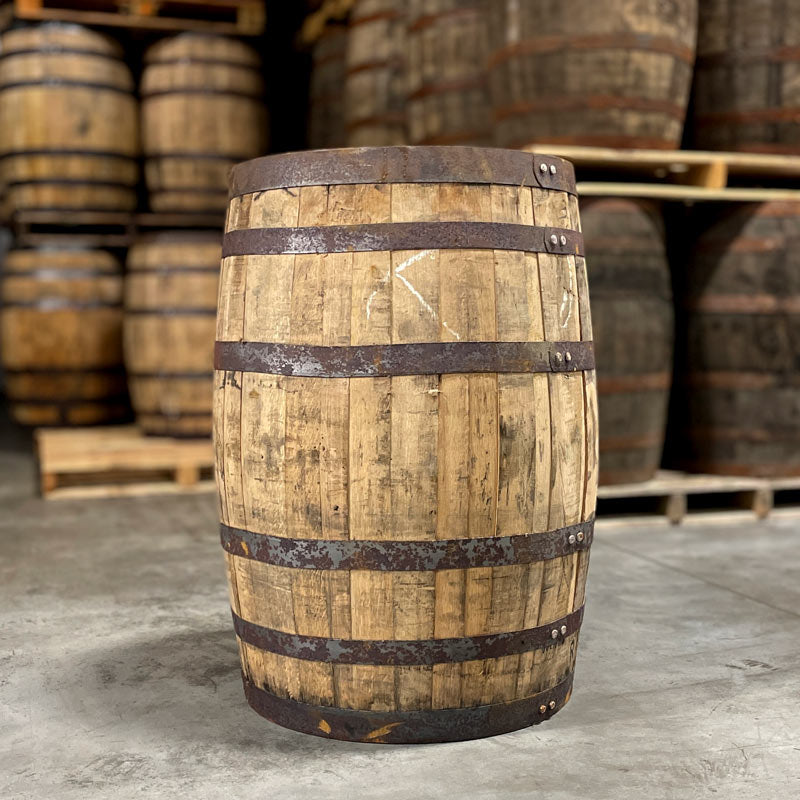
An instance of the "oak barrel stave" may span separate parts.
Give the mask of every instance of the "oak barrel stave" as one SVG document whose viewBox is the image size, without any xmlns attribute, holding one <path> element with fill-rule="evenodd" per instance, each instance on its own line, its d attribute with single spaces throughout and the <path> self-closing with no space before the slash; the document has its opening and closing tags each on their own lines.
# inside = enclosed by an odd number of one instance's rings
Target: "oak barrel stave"
<svg viewBox="0 0 800 800">
<path fill-rule="evenodd" d="M 541 143 L 673 149 L 680 145 L 691 85 L 697 30 L 697 0 L 625 2 L 618 0 L 564 0 L 543 3 L 538 0 L 504 0 L 488 4 L 490 25 L 490 85 L 495 121 L 495 143 L 504 147 L 521 147 Z"/>
<path fill-rule="evenodd" d="M 486 64 L 488 53 L 488 33 L 486 7 L 482 2 L 458 2 L 454 0 L 416 1 L 408 4 L 407 55 L 406 63 L 408 100 L 406 106 L 409 143 L 424 145 L 490 145 L 492 141 L 491 115 Z"/>
<path fill-rule="evenodd" d="M 652 478 L 660 466 L 664 444 L 669 396 L 672 380 L 674 321 L 671 281 L 665 246 L 663 225 L 658 208 L 645 202 L 622 199 L 587 199 L 582 204 L 581 214 L 592 288 L 592 313 L 598 364 L 598 396 L 600 427 L 600 484 L 641 482 Z"/>
<path fill-rule="evenodd" d="M 405 58 L 406 38 L 406 4 L 400 0 L 356 0 L 350 12 L 346 57 L 345 94 L 345 118 L 348 146 L 376 146 L 401 145 L 407 143 Z"/>
<path fill-rule="evenodd" d="M 129 251 L 125 289 L 124 348 L 131 398 L 138 425 L 146 434 L 179 437 L 207 437 L 211 435 L 213 351 L 220 254 L 220 234 L 205 231 L 175 232 L 170 231 L 142 237 Z"/>
<path fill-rule="evenodd" d="M 6 389 L 12 417 L 20 424 L 36 426 L 96 424 L 124 420 L 129 413 L 122 359 L 122 277 L 120 264 L 109 254 L 101 251 L 52 247 L 35 250 L 16 250 L 8 252 L 1 275 L 0 332 L 0 355 L 6 376 Z"/>
<path fill-rule="evenodd" d="M 267 114 L 262 95 L 264 90 L 259 57 L 251 47 L 232 39 L 196 33 L 185 33 L 158 42 L 147 50 L 141 84 L 143 149 L 145 158 L 145 175 L 151 209 L 161 212 L 222 212 L 226 205 L 228 173 L 235 163 L 261 154 L 267 146 Z"/>
<path fill-rule="evenodd" d="M 49 24 L 6 31 L 0 38 L 3 53 L 0 62 L 0 179 L 5 188 L 7 210 L 131 210 L 136 206 L 136 185 L 138 178 L 138 108 L 133 92 L 133 80 L 116 42 L 78 25 Z"/>
<path fill-rule="evenodd" d="M 780 476 L 800 474 L 800 252 L 800 203 L 767 203 L 743 206 L 720 216 L 697 240 L 687 279 L 686 297 L 687 335 L 682 362 L 684 389 L 677 417 L 685 443 L 682 463 L 693 470 L 721 474 Z"/>
<path fill-rule="evenodd" d="M 800 68 L 800 0 L 768 0 L 755 4 L 748 0 L 707 0 L 700 4 L 698 55 L 694 92 L 694 146 L 709 149 L 794 154 L 800 153 L 800 89 L 797 84 Z"/>
<path fill-rule="evenodd" d="M 442 741 L 489 735 L 545 720 L 568 699 L 578 634 L 567 620 L 582 608 L 597 479 L 595 372 L 573 368 L 564 353 L 592 353 L 584 258 L 558 253 L 469 248 L 468 225 L 450 247 L 351 251 L 344 243 L 330 252 L 258 255 L 258 240 L 231 236 L 251 228 L 291 228 L 445 222 L 548 226 L 567 232 L 579 229 L 576 197 L 558 189 L 539 188 L 539 181 L 574 181 L 567 162 L 549 158 L 543 174 L 532 155 L 467 148 L 377 148 L 274 156 L 234 169 L 222 266 L 217 341 L 248 353 L 257 345 L 360 349 L 438 343 L 468 348 L 494 343 L 541 342 L 549 357 L 537 372 L 497 371 L 478 374 L 432 374 L 423 362 L 376 377 L 301 377 L 272 373 L 256 357 L 235 370 L 219 346 L 214 395 L 215 442 L 223 537 L 247 695 L 255 710 L 281 724 L 318 735 L 378 742 Z M 471 560 L 465 568 L 432 569 L 424 554 L 438 543 L 461 565 L 471 540 L 509 537 L 510 559 Z M 326 551 L 343 544 L 356 549 L 354 568 L 315 568 L 309 556 L 313 545 Z M 531 532 L 559 545 L 544 554 L 523 556 L 512 544 Z M 267 535 L 300 554 L 290 567 L 271 555 Z M 399 646 L 407 654 L 400 663 L 380 655 Z M 477 640 L 497 635 L 490 658 Z M 385 555 L 385 547 L 400 548 L 402 563 Z"/>
</svg>

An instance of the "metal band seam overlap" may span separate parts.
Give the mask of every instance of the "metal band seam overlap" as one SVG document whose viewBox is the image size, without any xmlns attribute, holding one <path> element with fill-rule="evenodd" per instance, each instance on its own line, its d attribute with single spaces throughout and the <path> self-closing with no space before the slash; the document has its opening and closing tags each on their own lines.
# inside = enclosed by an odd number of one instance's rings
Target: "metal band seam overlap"
<svg viewBox="0 0 800 800">
<path fill-rule="evenodd" d="M 583 616 L 583 606 L 570 614 L 546 624 L 527 629 L 479 636 L 420 640 L 355 640 L 294 634 L 264 627 L 243 619 L 232 611 L 235 632 L 240 640 L 261 650 L 287 657 L 310 661 L 335 664 L 384 666 L 427 666 L 498 658 L 541 650 L 563 644 L 567 638 L 579 631 Z"/>
<path fill-rule="evenodd" d="M 574 676 L 571 671 L 567 677 L 554 687 L 529 697 L 505 703 L 462 708 L 428 709 L 412 711 L 372 711 L 313 705 L 278 696 L 259 687 L 243 674 L 243 683 L 247 701 L 256 712 L 273 722 L 289 729 L 328 738 L 384 744 L 419 744 L 449 741 L 461 741 L 505 733 L 534 725 L 549 719 L 569 701 Z"/>
<path fill-rule="evenodd" d="M 222 257 L 253 255 L 320 254 L 359 252 L 453 249 L 518 251 L 559 255 L 584 255 L 583 238 L 580 232 L 566 228 L 544 227 L 510 223 L 476 222 L 414 222 L 410 223 L 379 223 L 352 225 L 264 228 L 249 228 L 229 231 L 224 235 Z"/>
<path fill-rule="evenodd" d="M 585 522 L 550 531 L 502 537 L 488 537 L 423 541 L 334 540 L 292 539 L 253 532 L 220 524 L 221 545 L 230 554 L 282 567 L 304 569 L 331 570 L 427 571 L 526 564 L 549 560 L 589 549 L 593 539 L 594 521 L 593 517 Z"/>
<path fill-rule="evenodd" d="M 251 342 L 216 341 L 214 369 L 301 377 L 338 378 L 379 377 L 443 374 L 573 372 L 595 369 L 593 342 L 457 342 L 349 346 L 322 346 Z"/>
</svg>

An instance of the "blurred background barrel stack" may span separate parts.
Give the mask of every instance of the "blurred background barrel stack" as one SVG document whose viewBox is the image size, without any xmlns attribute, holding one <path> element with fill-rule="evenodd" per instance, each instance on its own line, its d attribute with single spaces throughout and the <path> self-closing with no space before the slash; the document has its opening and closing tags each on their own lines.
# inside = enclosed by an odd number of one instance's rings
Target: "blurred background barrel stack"
<svg viewBox="0 0 800 800">
<path fill-rule="evenodd" d="M 700 3 L 698 53 L 694 98 L 694 144 L 700 148 L 771 153 L 797 154 L 800 150 L 800 0 L 765 0 L 756 4 L 750 0 L 704 0 Z"/>
<path fill-rule="evenodd" d="M 314 149 L 319 149 L 344 146 L 346 142 L 344 107 L 344 89 L 346 66 L 348 34 L 346 25 L 334 23 L 326 26 L 312 50 L 312 62 L 309 93 L 309 102 L 308 145 Z"/>
<path fill-rule="evenodd" d="M 263 98 L 264 88 L 258 55 L 252 48 L 236 40 L 192 33 L 185 33 L 158 42 L 147 51 L 141 84 L 143 149 L 150 208 L 154 211 L 186 211 L 223 212 L 227 202 L 228 172 L 234 164 L 265 152 L 267 119 Z"/>
<path fill-rule="evenodd" d="M 149 235 L 138 240 L 128 252 L 124 328 L 125 358 L 130 384 L 132 402 L 139 426 L 146 434 L 182 437 L 211 436 L 211 383 L 213 372 L 213 349 L 221 243 L 220 235 L 213 231 L 171 231 Z"/>
<path fill-rule="evenodd" d="M 699 235 L 684 275 L 685 332 L 679 362 L 682 390 L 677 396 L 676 426 L 680 439 L 681 465 L 691 470 L 716 474 L 763 476 L 800 475 L 800 203 L 771 203 L 741 206 L 717 215 Z"/>
<path fill-rule="evenodd" d="M 46 248 L 10 251 L 6 256 L 0 284 L 0 351 L 6 375 L 6 390 L 14 419 L 22 425 L 68 425 L 106 423 L 125 419 L 128 412 L 127 395 L 122 360 L 122 267 L 108 252 L 77 247 L 55 246 Z"/>
<path fill-rule="evenodd" d="M 602 421 L 600 432 L 600 483 L 607 484 L 639 482 L 653 478 L 661 462 L 667 423 L 667 410 L 672 377 L 674 322 L 671 280 L 664 238 L 665 234 L 659 208 L 653 204 L 616 198 L 583 201 L 582 220 L 592 301 L 594 336 L 599 374 L 598 385 L 599 414 Z"/>
<path fill-rule="evenodd" d="M 484 65 L 488 52 L 488 38 L 486 5 L 478 0 L 463 2 L 456 0 L 412 0 L 408 3 L 407 62 L 407 121 L 410 144 L 431 145 L 465 145 L 484 146 L 493 143 L 487 76 Z"/>
</svg>

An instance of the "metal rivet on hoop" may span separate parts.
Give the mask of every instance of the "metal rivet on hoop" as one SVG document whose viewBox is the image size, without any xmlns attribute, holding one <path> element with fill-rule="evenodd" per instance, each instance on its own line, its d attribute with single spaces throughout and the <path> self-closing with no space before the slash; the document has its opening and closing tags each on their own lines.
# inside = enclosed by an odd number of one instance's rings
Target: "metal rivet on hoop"
<svg viewBox="0 0 800 800">
<path fill-rule="evenodd" d="M 557 639 L 559 635 L 559 633 L 557 629 L 553 629 L 551 633 L 552 640 L 553 639 Z"/>
<path fill-rule="evenodd" d="M 562 625 L 561 629 L 561 633 L 562 635 L 566 635 L 568 630 L 566 625 Z"/>
<path fill-rule="evenodd" d="M 583 532 L 579 532 L 577 535 L 577 538 L 579 542 L 585 541 L 584 540 L 585 536 Z"/>
<path fill-rule="evenodd" d="M 543 163 L 541 163 L 539 168 L 542 173 L 547 173 L 548 169 L 548 168 L 547 164 Z"/>
<path fill-rule="evenodd" d="M 573 534 L 571 534 L 568 539 L 568 541 L 570 545 L 574 545 L 576 542 L 576 536 Z"/>
<path fill-rule="evenodd" d="M 550 236 L 550 241 L 553 245 L 557 245 L 559 240 L 558 241 L 558 237 L 555 233 Z"/>
<path fill-rule="evenodd" d="M 571 362 L 572 360 L 572 356 L 570 352 L 566 352 L 564 357 L 567 362 Z"/>
<path fill-rule="evenodd" d="M 557 173 L 557 170 L 555 165 L 551 165 L 549 169 L 551 174 L 554 175 Z"/>
<path fill-rule="evenodd" d="M 549 708 L 553 711 L 556 707 L 556 702 L 553 700 L 551 700 L 549 704 Z"/>
<path fill-rule="evenodd" d="M 560 353 L 553 353 L 553 360 L 557 363 L 555 364 L 560 364 L 563 357 Z"/>
<path fill-rule="evenodd" d="M 545 714 L 547 710 L 547 706 L 545 705 L 541 705 L 539 708 L 540 715 L 541 714 Z"/>
<path fill-rule="evenodd" d="M 560 243 L 562 246 L 566 246 L 567 242 L 567 240 L 566 236 L 562 235 L 560 238 Z"/>
</svg>

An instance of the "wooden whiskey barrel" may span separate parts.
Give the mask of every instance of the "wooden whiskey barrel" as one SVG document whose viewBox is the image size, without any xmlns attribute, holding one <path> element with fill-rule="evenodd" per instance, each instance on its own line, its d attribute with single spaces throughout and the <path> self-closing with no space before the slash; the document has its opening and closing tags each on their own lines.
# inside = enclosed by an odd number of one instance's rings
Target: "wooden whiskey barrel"
<svg viewBox="0 0 800 800">
<path fill-rule="evenodd" d="M 598 366 L 597 388 L 600 425 L 600 484 L 614 484 L 646 481 L 654 476 L 660 464 L 664 446 L 669 396 L 672 380 L 674 317 L 670 272 L 665 247 L 663 224 L 658 207 L 648 203 L 624 199 L 603 198 L 583 200 L 581 211 L 582 224 L 588 260 L 592 299 L 592 314 Z"/>
<path fill-rule="evenodd" d="M 406 27 L 405 4 L 400 0 L 355 0 L 350 13 L 346 60 L 345 101 L 345 115 L 348 146 L 370 146 L 401 145 L 407 142 L 405 104 L 406 100 L 405 65 Z"/>
<path fill-rule="evenodd" d="M 476 738 L 544 721 L 568 701 L 583 603 L 596 493 L 596 401 L 588 298 L 573 171 L 564 160 L 489 149 L 417 147 L 319 151 L 263 158 L 235 167 L 223 254 L 215 363 L 214 421 L 222 526 L 247 697 L 255 710 L 280 724 L 315 735 L 371 742 L 425 742 Z"/>
<path fill-rule="evenodd" d="M 536 0 L 501 0 L 488 4 L 491 28 L 490 81 L 497 145 L 518 147 L 541 143 L 672 149 L 680 145 L 690 91 L 697 33 L 697 0 L 567 0 L 544 4 Z"/>
<path fill-rule="evenodd" d="M 694 141 L 696 146 L 710 149 L 800 154 L 800 93 L 797 88 L 800 71 L 800 0 L 769 0 L 755 4 L 750 0 L 704 0 L 700 5 L 698 51 L 694 96 Z"/>
<path fill-rule="evenodd" d="M 486 61 L 488 54 L 488 35 L 485 5 L 479 0 L 464 2 L 457 0 L 414 0 L 409 4 L 407 43 L 407 79 L 408 93 L 407 108 L 409 141 L 413 144 L 448 145 L 491 145 L 493 141 Z"/>
<path fill-rule="evenodd" d="M 123 60 L 120 46 L 104 36 L 76 25 L 49 23 L 41 26 L 8 30 L 0 36 L 0 179 L 6 190 L 7 211 L 28 210 L 132 210 L 136 204 L 138 133 L 137 104 L 133 94 L 133 79 Z"/>
<path fill-rule="evenodd" d="M 687 338 L 682 365 L 685 388 L 679 396 L 683 401 L 678 418 L 682 429 L 683 465 L 691 470 L 719 474 L 763 476 L 800 475 L 800 262 L 800 203 L 770 203 L 740 206 L 719 218 L 698 239 L 686 278 Z"/>
<path fill-rule="evenodd" d="M 20 424 L 40 426 L 92 424 L 123 420 L 129 413 L 122 360 L 122 276 L 120 264 L 108 252 L 55 246 L 31 250 L 15 250 L 8 253 L 2 271 L 0 315 L 0 357 L 6 377 L 6 390 L 12 416 Z"/>
<path fill-rule="evenodd" d="M 146 434 L 180 437 L 206 437 L 211 435 L 211 390 L 215 320 L 221 246 L 219 233 L 209 231 L 173 232 L 169 231 L 143 237 L 129 250 L 125 291 L 124 352 L 132 402 L 138 424 Z"/>
<path fill-rule="evenodd" d="M 222 212 L 226 206 L 228 172 L 233 164 L 261 154 L 266 149 L 267 124 L 259 57 L 252 48 L 236 40 L 205 34 L 185 33 L 158 42 L 147 50 L 141 84 L 143 149 L 145 157 L 145 174 L 151 209 L 161 212 Z"/>
<path fill-rule="evenodd" d="M 309 114 L 309 144 L 311 148 L 318 149 L 344 146 L 346 142 L 344 103 L 344 89 L 346 65 L 347 26 L 339 24 L 329 24 L 312 50 L 312 67 L 310 83 Z"/>
</svg>

